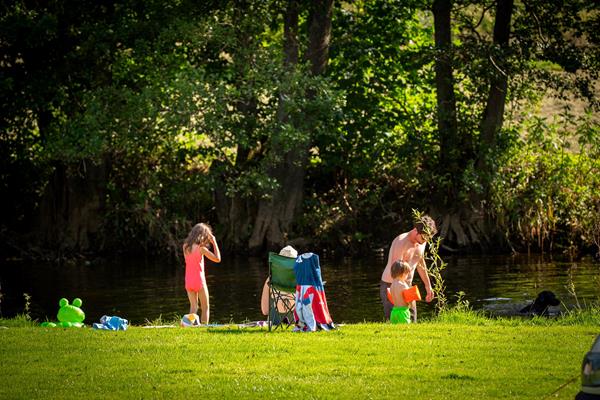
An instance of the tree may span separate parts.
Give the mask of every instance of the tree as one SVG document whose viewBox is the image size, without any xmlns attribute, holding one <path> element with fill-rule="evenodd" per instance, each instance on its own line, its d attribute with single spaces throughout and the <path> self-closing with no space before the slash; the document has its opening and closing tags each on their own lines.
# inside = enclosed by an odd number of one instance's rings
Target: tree
<svg viewBox="0 0 600 400">
<path fill-rule="evenodd" d="M 437 102 L 437 112 L 438 132 L 440 139 L 439 173 L 449 176 L 447 180 L 451 190 L 456 190 L 458 186 L 456 180 L 460 177 L 461 171 L 464 167 L 464 140 L 459 136 L 457 119 L 456 102 L 454 91 L 454 83 L 452 61 L 451 17 L 452 1 L 448 0 L 435 0 L 432 7 L 434 23 L 435 48 L 436 52 L 435 63 L 435 78 Z M 444 199 L 449 203 L 456 201 L 456 192 L 451 197 Z"/>
<path fill-rule="evenodd" d="M 304 192 L 305 169 L 308 161 L 308 150 L 312 140 L 310 135 L 306 135 L 296 142 L 293 148 L 283 149 L 279 146 L 274 147 L 273 151 L 282 153 L 282 161 L 273 166 L 269 174 L 279 185 L 269 199 L 265 199 L 260 201 L 252 235 L 249 241 L 249 248 L 253 251 L 262 249 L 265 241 L 268 247 L 279 246 L 289 239 L 288 235 L 291 226 L 301 208 Z M 331 31 L 333 0 L 316 0 L 311 2 L 308 21 L 309 31 L 309 43 L 305 57 L 309 62 L 311 75 L 316 76 L 321 75 L 325 70 L 327 64 Z M 298 3 L 294 0 L 289 0 L 284 21 L 285 41 L 284 48 L 286 69 L 294 68 L 297 59 Z M 289 116 L 285 110 L 285 103 L 289 93 L 280 94 L 280 102 L 278 118 L 283 127 L 289 122 Z M 312 129 L 317 121 L 310 115 L 306 115 L 308 129 Z M 313 100 L 318 96 L 316 92 L 310 88 L 306 94 L 309 100 Z"/>
<path fill-rule="evenodd" d="M 259 200 L 257 213 L 248 245 L 251 251 L 261 251 L 266 240 L 267 246 L 279 246 L 288 240 L 287 235 L 301 204 L 303 194 L 304 170 L 303 165 L 306 157 L 303 153 L 303 142 L 291 148 L 284 146 L 285 134 L 281 134 L 286 125 L 291 123 L 287 104 L 290 93 L 281 88 L 278 101 L 277 119 L 281 127 L 274 135 L 272 151 L 280 156 L 276 162 L 268 171 L 270 178 L 277 182 L 277 186 L 271 195 L 267 198 Z M 285 73 L 293 75 L 297 68 L 299 53 L 298 43 L 299 39 L 298 32 L 299 5 L 296 0 L 288 0 L 284 15 L 284 27 L 283 60 Z"/>
<path fill-rule="evenodd" d="M 501 167 L 520 144 L 521 136 L 527 136 L 526 125 L 519 126 L 522 111 L 539 97 L 540 89 L 552 96 L 584 96 L 593 108 L 597 101 L 589 89 L 597 78 L 597 45 L 592 27 L 599 22 L 593 6 L 584 2 L 542 2 L 534 1 L 516 5 L 510 0 L 497 0 L 488 4 L 477 1 L 457 2 L 453 10 L 454 18 L 450 21 L 458 33 L 453 52 L 455 72 L 460 77 L 453 90 L 457 97 L 457 107 L 460 129 L 459 139 L 453 147 L 462 161 L 463 168 L 454 182 L 465 202 L 461 207 L 438 211 L 443 220 L 442 236 L 461 246 L 484 245 L 496 233 L 499 224 L 491 220 L 494 216 L 489 205 L 503 196 L 493 191 L 493 180 L 503 181 L 508 178 L 503 174 Z M 438 114 L 440 128 L 444 121 L 443 103 L 439 102 Z M 440 2 L 435 2 L 434 19 L 441 17 Z M 438 67 L 436 71 L 438 81 L 449 73 Z M 505 124 L 508 104 L 512 115 L 509 126 Z M 438 99 L 445 95 L 446 88 L 441 92 L 438 84 Z M 442 31 L 446 24 L 436 24 L 436 30 Z M 470 151 L 469 140 L 474 140 L 474 152 Z M 473 127 L 474 136 L 465 127 Z M 445 135 L 441 128 L 440 135 Z"/>
<path fill-rule="evenodd" d="M 154 102 L 166 104 L 165 98 L 159 98 L 160 75 L 152 72 L 165 66 L 166 60 L 175 61 L 179 55 L 157 55 L 150 47 L 162 45 L 160 37 L 179 23 L 185 24 L 217 6 L 209 1 L 197 6 L 184 2 L 167 6 L 160 2 L 126 3 L 77 1 L 73 2 L 52 1 L 43 3 L 15 2 L 3 6 L 0 45 L 6 57 L 2 66 L 0 147 L 10 153 L 2 159 L 2 199 L 9 205 L 2 210 L 18 210 L 18 217 L 3 219 L 8 224 L 2 228 L 34 234 L 28 240 L 28 249 L 40 244 L 61 252 L 101 250 L 104 243 L 113 239 L 121 245 L 145 243 L 157 219 L 152 210 L 159 186 L 151 172 L 159 164 L 153 156 L 159 156 L 164 149 L 163 130 L 153 124 L 160 111 Z M 182 70 L 172 64 L 170 72 Z M 150 62 L 157 62 L 150 68 L 146 68 Z M 165 81 L 173 76 L 167 72 Z"/>
<path fill-rule="evenodd" d="M 482 149 L 479 154 L 478 165 L 484 173 L 488 172 L 490 166 L 486 161 L 488 152 L 494 153 L 497 142 L 497 137 L 502 128 L 504 118 L 505 104 L 507 100 L 508 81 L 509 79 L 507 68 L 502 69 L 508 56 L 511 19 L 513 11 L 513 0 L 497 0 L 493 36 L 493 44 L 494 48 L 489 58 L 492 65 L 489 92 L 484 113 L 482 119 L 480 144 Z"/>
</svg>

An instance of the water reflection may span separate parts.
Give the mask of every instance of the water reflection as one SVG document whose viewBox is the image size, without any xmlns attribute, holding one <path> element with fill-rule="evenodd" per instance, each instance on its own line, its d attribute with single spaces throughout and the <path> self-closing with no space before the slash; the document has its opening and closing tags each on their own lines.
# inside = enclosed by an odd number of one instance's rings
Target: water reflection
<svg viewBox="0 0 600 400">
<path fill-rule="evenodd" d="M 87 324 L 98 321 L 101 315 L 119 315 L 137 325 L 160 317 L 169 319 L 187 312 L 189 305 L 183 286 L 184 278 L 184 267 L 175 261 L 143 260 L 134 259 L 87 265 L 58 266 L 53 264 L 4 263 L 0 268 L 0 282 L 3 296 L 0 310 L 5 318 L 23 312 L 24 303 L 23 292 L 31 295 L 31 316 L 39 320 L 55 320 L 59 298 L 82 298 Z M 489 298 L 506 298 L 510 300 L 496 300 L 497 307 L 516 308 L 532 300 L 540 290 L 552 290 L 568 307 L 576 303 L 567 286 L 573 285 L 580 304 L 600 298 L 600 265 L 591 261 L 571 262 L 538 257 L 476 256 L 455 257 L 445 257 L 448 266 L 443 275 L 446 283 L 448 297 L 452 301 L 456 292 L 462 291 L 475 309 L 490 305 Z M 380 276 L 385 264 L 384 258 L 333 260 L 322 258 L 321 263 L 330 312 L 335 322 L 381 321 L 382 309 L 378 295 Z M 212 323 L 263 319 L 260 310 L 260 292 L 267 274 L 266 260 L 255 258 L 225 258 L 221 264 L 207 263 L 206 277 L 210 293 Z M 419 316 L 427 315 L 433 311 L 433 304 L 419 303 Z M 419 285 L 418 274 L 414 279 Z"/>
</svg>

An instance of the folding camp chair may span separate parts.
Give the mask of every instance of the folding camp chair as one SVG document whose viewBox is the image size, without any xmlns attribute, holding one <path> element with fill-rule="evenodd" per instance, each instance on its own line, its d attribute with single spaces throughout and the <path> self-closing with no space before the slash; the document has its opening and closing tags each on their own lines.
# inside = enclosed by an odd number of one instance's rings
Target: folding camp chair
<svg viewBox="0 0 600 400">
<path fill-rule="evenodd" d="M 273 326 L 276 328 L 286 325 L 288 327 L 293 324 L 294 318 L 294 309 L 295 303 L 294 299 L 296 288 L 296 280 L 294 270 L 295 258 L 287 257 L 271 252 L 269 254 L 269 276 L 268 280 L 269 290 L 269 306 L 268 323 L 269 331 L 271 331 Z"/>
</svg>

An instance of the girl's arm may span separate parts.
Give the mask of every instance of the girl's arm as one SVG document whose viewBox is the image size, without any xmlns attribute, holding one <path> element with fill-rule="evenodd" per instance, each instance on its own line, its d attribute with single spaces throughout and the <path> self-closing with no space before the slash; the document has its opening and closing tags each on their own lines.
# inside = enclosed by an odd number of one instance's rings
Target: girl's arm
<svg viewBox="0 0 600 400">
<path fill-rule="evenodd" d="M 206 256 L 207 258 L 216 263 L 220 263 L 221 261 L 221 256 L 219 247 L 215 238 L 213 234 L 209 238 L 212 244 L 213 249 L 212 253 L 210 250 L 203 246 L 200 250 L 202 254 Z"/>
</svg>

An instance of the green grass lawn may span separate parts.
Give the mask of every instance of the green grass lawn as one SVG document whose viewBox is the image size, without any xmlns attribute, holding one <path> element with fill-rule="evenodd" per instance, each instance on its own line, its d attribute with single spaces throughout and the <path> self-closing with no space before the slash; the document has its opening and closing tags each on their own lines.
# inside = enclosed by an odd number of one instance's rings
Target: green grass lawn
<svg viewBox="0 0 600 400">
<path fill-rule="evenodd" d="M 259 328 L 183 328 L 151 329 L 135 326 L 124 332 L 97 331 L 87 328 L 43 328 L 35 326 L 12 326 L 5 320 L 0 321 L 8 329 L 0 329 L 0 398 L 191 398 L 393 398 L 444 399 L 541 399 L 551 394 L 552 398 L 573 399 L 580 386 L 579 374 L 582 359 L 600 330 L 599 324 L 536 323 L 478 318 L 455 321 L 448 318 L 411 325 L 367 324 L 346 325 L 333 332 L 294 333 L 290 330 L 270 332 Z"/>
</svg>

